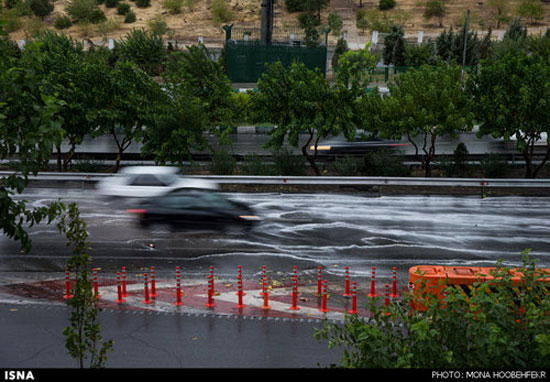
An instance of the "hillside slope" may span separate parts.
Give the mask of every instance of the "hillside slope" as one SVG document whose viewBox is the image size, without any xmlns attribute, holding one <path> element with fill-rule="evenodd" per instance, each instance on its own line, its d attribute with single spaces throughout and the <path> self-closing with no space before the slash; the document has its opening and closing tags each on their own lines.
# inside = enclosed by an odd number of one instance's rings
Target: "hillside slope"
<svg viewBox="0 0 550 382">
<path fill-rule="evenodd" d="M 91 24 L 75 25 L 64 31 L 78 40 L 87 39 L 97 42 L 109 38 L 119 39 L 135 28 L 148 28 L 150 20 L 161 17 L 166 23 L 170 31 L 164 37 L 183 43 L 195 43 L 201 36 L 207 45 L 221 45 L 224 39 L 223 24 L 214 22 L 211 8 L 212 0 L 197 0 L 191 8 L 184 6 L 179 14 L 171 14 L 163 5 L 163 0 L 151 0 L 151 7 L 139 8 L 128 0 L 120 0 L 129 2 L 137 17 L 136 22 L 129 24 L 123 23 L 124 17 L 116 14 L 116 9 L 100 6 L 111 23 L 109 28 L 101 27 Z M 470 27 L 482 33 L 493 23 L 495 11 L 490 6 L 491 0 L 446 0 L 447 14 L 442 20 L 444 28 L 459 26 L 463 22 L 466 10 L 470 10 Z M 400 20 L 407 35 L 414 38 L 420 30 L 427 36 L 434 36 L 440 33 L 439 20 L 435 19 L 428 20 L 423 17 L 425 0 L 398 0 L 395 8 L 385 13 L 380 13 L 379 17 Z M 357 29 L 355 16 L 361 2 L 364 10 L 375 10 L 378 6 L 378 0 L 331 0 L 330 5 L 322 13 L 323 24 L 326 24 L 329 12 L 338 12 L 344 21 L 344 29 L 351 47 L 360 47 L 371 39 L 371 32 Z M 260 10 L 261 0 L 227 0 L 233 16 L 228 22 L 237 26 L 260 27 Z M 281 30 L 298 28 L 297 14 L 290 14 L 286 11 L 283 0 L 277 0 L 275 6 L 275 26 Z M 55 31 L 54 24 L 56 16 L 65 13 L 65 8 L 70 0 L 56 0 L 54 12 L 44 20 L 44 26 Z M 550 2 L 539 2 L 545 8 L 545 18 L 536 24 L 528 24 L 530 32 L 545 31 L 550 25 Z M 32 23 L 29 17 L 24 17 L 21 29 L 10 34 L 15 41 L 28 37 L 33 31 L 32 25 L 36 26 L 37 19 Z M 504 0 L 511 19 L 517 15 L 516 9 L 521 0 Z M 331 35 L 328 43 L 334 44 L 339 36 Z M 501 31 L 507 27 L 503 23 Z M 493 36 L 499 36 L 498 30 Z"/>
</svg>

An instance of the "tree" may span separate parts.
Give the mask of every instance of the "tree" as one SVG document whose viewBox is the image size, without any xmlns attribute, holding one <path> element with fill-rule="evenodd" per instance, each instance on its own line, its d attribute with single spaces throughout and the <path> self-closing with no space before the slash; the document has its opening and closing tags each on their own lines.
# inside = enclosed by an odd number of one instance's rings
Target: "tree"
<svg viewBox="0 0 550 382">
<path fill-rule="evenodd" d="M 432 161 L 435 155 L 437 138 L 447 134 L 455 136 L 460 132 L 471 130 L 473 126 L 473 115 L 470 97 L 462 91 L 461 72 L 459 65 L 451 65 L 441 64 L 436 68 L 425 66 L 418 69 L 410 70 L 395 78 L 395 85 L 390 85 L 390 96 L 384 97 L 382 101 L 371 100 L 364 106 L 370 108 L 364 113 L 373 115 L 367 122 L 370 130 L 378 133 L 382 137 L 398 139 L 405 135 L 415 149 L 415 156 L 421 163 L 427 177 L 431 176 Z M 419 143 L 415 138 L 420 137 Z M 379 97 L 375 94 L 370 97 Z"/>
<path fill-rule="evenodd" d="M 212 126 L 206 109 L 202 101 L 191 93 L 189 88 L 168 83 L 166 89 L 166 94 L 156 102 L 155 109 L 149 127 L 143 131 L 143 138 L 142 155 L 153 155 L 155 162 L 160 164 L 171 163 L 182 165 L 185 160 L 191 160 L 192 149 L 202 151 L 208 147 L 209 143 L 204 133 Z"/>
<path fill-rule="evenodd" d="M 545 11 L 541 4 L 532 0 L 523 0 L 519 5 L 517 11 L 520 16 L 529 19 L 532 24 L 544 19 L 545 15 Z"/>
<path fill-rule="evenodd" d="M 446 15 L 446 8 L 445 4 L 443 0 L 426 0 L 424 16 L 429 19 L 436 17 L 439 19 L 439 27 L 443 27 L 442 22 L 443 17 Z"/>
<path fill-rule="evenodd" d="M 54 6 L 48 1 L 50 0 L 31 0 L 30 3 L 30 8 L 34 14 L 44 20 L 44 17 L 50 14 L 54 10 Z"/>
<path fill-rule="evenodd" d="M 203 44 L 186 46 L 185 51 L 178 51 L 171 54 L 164 77 L 165 82 L 170 84 L 174 88 L 185 87 L 190 95 L 200 100 L 206 113 L 211 126 L 216 126 L 228 120 L 232 104 L 232 99 L 233 91 L 231 83 L 224 71 L 223 65 L 213 59 L 210 52 Z"/>
<path fill-rule="evenodd" d="M 550 156 L 550 133 L 547 137 L 544 152 L 540 158 L 539 164 L 535 164 L 536 157 L 535 148 L 536 142 L 541 139 L 544 133 L 548 134 L 550 130 L 548 123 L 550 116 L 550 70 L 547 57 L 534 54 L 532 55 L 523 52 L 518 54 L 508 54 L 500 59 L 487 62 L 483 65 L 478 75 L 473 78 L 469 87 L 475 100 L 475 109 L 476 117 L 480 123 L 479 136 L 490 135 L 508 140 L 515 138 L 517 145 L 517 150 L 522 153 L 526 165 L 525 178 L 535 178 Z"/>
<path fill-rule="evenodd" d="M 162 37 L 145 31 L 141 29 L 132 29 L 121 41 L 117 42 L 115 49 L 120 56 L 120 60 L 133 62 L 149 75 L 157 75 L 161 73 L 163 68 L 166 57 L 166 49 Z"/>
<path fill-rule="evenodd" d="M 29 207 L 25 200 L 14 200 L 14 194 L 22 193 L 27 184 L 29 174 L 36 174 L 49 159 L 54 146 L 61 141 L 63 134 L 59 117 L 57 113 L 61 103 L 56 97 L 45 94 L 38 85 L 39 79 L 36 69 L 25 67 L 14 56 L 0 55 L 0 125 L 0 160 L 17 159 L 10 164 L 15 174 L 1 177 L 0 182 L 0 227 L 6 236 L 17 240 L 26 252 L 30 251 L 32 243 L 25 227 L 46 221 L 50 223 L 60 212 L 60 202 L 54 202 L 42 207 Z M 36 52 L 28 53 L 37 68 L 42 64 L 42 56 Z M 0 25 L 0 37 L 5 35 Z"/>
<path fill-rule="evenodd" d="M 497 368 L 508 369 L 529 367 L 536 368 L 547 368 L 550 364 L 548 355 L 550 351 L 550 319 L 546 313 L 550 308 L 550 299 L 540 297 L 545 295 L 546 282 L 540 280 L 548 277 L 547 272 L 535 266 L 534 262 L 524 255 L 523 265 L 515 269 L 520 276 L 519 282 L 512 279 L 511 269 L 505 267 L 499 262 L 488 277 L 481 278 L 472 285 L 468 296 L 459 288 L 448 284 L 447 280 L 433 287 L 446 291 L 446 297 L 436 298 L 425 283 L 419 280 L 414 286 L 415 294 L 407 294 L 402 302 L 391 302 L 387 305 L 380 303 L 379 298 L 371 299 L 367 306 L 367 317 L 348 314 L 343 324 L 325 322 L 322 328 L 315 331 L 316 340 L 328 340 L 328 348 L 345 347 L 339 366 L 347 368 L 419 368 L 438 369 L 459 368 L 492 369 Z M 425 311 L 411 310 L 412 304 L 425 307 Z"/>
<path fill-rule="evenodd" d="M 119 62 L 113 70 L 106 73 L 107 82 L 99 83 L 95 91 L 103 101 L 103 107 L 94 118 L 95 124 L 102 127 L 96 131 L 95 135 L 111 134 L 118 148 L 114 171 L 118 171 L 123 153 L 130 146 L 133 141 L 141 141 L 145 133 L 146 127 L 154 128 L 148 125 L 154 120 L 154 115 L 157 111 L 156 105 L 164 96 L 160 87 L 151 77 L 132 62 Z"/>
<path fill-rule="evenodd" d="M 391 29 L 390 33 L 384 38 L 384 45 L 383 56 L 384 64 L 387 65 L 393 64 L 397 66 L 403 66 L 404 62 L 399 58 L 404 57 L 405 47 L 404 31 L 403 31 L 402 27 L 394 25 Z M 401 65 L 398 65 L 397 60 L 399 60 Z"/>
<path fill-rule="evenodd" d="M 77 360 L 80 368 L 84 368 L 84 360 L 90 357 L 89 368 L 97 368 L 105 366 L 107 352 L 112 349 L 113 340 L 103 341 L 100 331 L 100 326 L 97 321 L 100 310 L 98 306 L 98 299 L 93 290 L 90 276 L 91 272 L 91 256 L 87 253 L 90 244 L 86 241 L 88 235 L 86 231 L 86 223 L 81 219 L 78 207 L 75 203 L 71 203 L 68 210 L 60 216 L 57 226 L 60 233 L 65 234 L 68 246 L 73 245 L 73 255 L 68 261 L 68 270 L 75 275 L 75 284 L 72 297 L 66 302 L 73 310 L 71 314 L 70 326 L 65 327 L 63 332 L 66 339 L 66 347 L 70 355 Z"/>
<path fill-rule="evenodd" d="M 253 101 L 255 112 L 262 116 L 264 121 L 268 121 L 277 125 L 265 147 L 271 147 L 277 150 L 282 147 L 286 137 L 292 146 L 299 147 L 299 135 L 303 133 L 307 134 L 307 140 L 300 145 L 301 153 L 307 160 L 316 175 L 321 175 L 321 171 L 316 164 L 318 140 L 338 132 L 341 128 L 338 111 L 338 101 L 333 90 L 323 74 L 317 70 L 310 70 L 303 63 L 295 62 L 288 67 L 283 66 L 281 62 L 266 64 L 266 71 L 260 78 L 258 82 L 258 92 L 254 94 Z M 309 146 L 313 144 L 313 155 L 308 152 Z"/>
</svg>

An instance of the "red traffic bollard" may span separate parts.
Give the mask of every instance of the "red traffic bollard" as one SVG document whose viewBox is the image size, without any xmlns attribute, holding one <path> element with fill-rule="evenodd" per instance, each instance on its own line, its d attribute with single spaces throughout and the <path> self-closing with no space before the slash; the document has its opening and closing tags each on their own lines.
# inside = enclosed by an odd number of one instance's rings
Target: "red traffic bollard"
<svg viewBox="0 0 550 382">
<path fill-rule="evenodd" d="M 214 279 L 212 273 L 208 278 L 208 301 L 206 305 L 207 307 L 211 308 L 215 306 L 213 298 L 214 292 Z"/>
<path fill-rule="evenodd" d="M 122 295 L 123 297 L 127 297 L 130 295 L 127 293 L 126 282 L 126 267 L 122 267 Z"/>
<path fill-rule="evenodd" d="M 317 295 L 320 296 L 322 295 L 322 268 L 320 265 L 318 268 L 318 276 L 317 291 Z"/>
<path fill-rule="evenodd" d="M 141 302 L 144 304 L 151 304 L 152 302 L 149 297 L 148 277 L 147 273 L 144 273 L 144 300 Z"/>
<path fill-rule="evenodd" d="M 123 299 L 122 293 L 122 289 L 120 272 L 117 272 L 117 293 L 118 297 L 117 300 L 114 301 L 117 303 L 122 303 L 126 300 Z"/>
<path fill-rule="evenodd" d="M 264 275 L 263 288 L 264 292 L 263 293 L 263 304 L 261 308 L 261 309 L 266 310 L 270 309 L 271 307 L 269 306 L 268 299 L 269 294 L 266 287 L 267 280 L 266 279 Z"/>
<path fill-rule="evenodd" d="M 345 291 L 343 295 L 345 297 L 349 297 L 351 296 L 350 289 L 349 269 L 349 268 L 347 265 L 345 268 Z"/>
<path fill-rule="evenodd" d="M 356 283 L 354 280 L 353 284 L 352 299 L 352 306 L 351 310 L 348 311 L 349 314 L 356 314 L 357 312 L 357 300 L 356 287 Z"/>
<path fill-rule="evenodd" d="M 236 307 L 239 308 L 244 308 L 245 306 L 243 302 L 243 290 L 242 277 L 240 274 L 238 277 L 238 293 L 237 291 L 238 297 L 238 303 Z"/>
<path fill-rule="evenodd" d="M 151 297 L 154 298 L 158 296 L 158 295 L 156 292 L 156 286 L 155 273 L 155 269 L 153 265 L 151 268 Z"/>
<path fill-rule="evenodd" d="M 389 299 L 390 294 L 389 289 L 389 285 L 387 284 L 385 284 L 386 289 L 385 296 L 385 303 L 384 301 L 385 310 L 384 314 L 388 316 L 390 315 L 389 308 Z"/>
<path fill-rule="evenodd" d="M 328 312 L 327 303 L 327 299 L 328 295 L 327 290 L 327 280 L 324 280 L 324 287 L 322 301 L 322 306 L 320 310 L 322 313 Z"/>
<path fill-rule="evenodd" d="M 298 278 L 294 277 L 293 289 L 292 294 L 292 306 L 288 309 L 291 310 L 299 310 L 299 307 L 297 307 L 297 279 Z"/>
<path fill-rule="evenodd" d="M 69 299 L 75 296 L 71 293 L 70 277 L 69 270 L 67 266 L 66 271 L 66 279 L 65 285 L 66 283 L 66 288 L 65 292 L 64 299 Z"/>
<path fill-rule="evenodd" d="M 372 267 L 371 285 L 371 290 L 369 294 L 367 295 L 370 297 L 377 297 L 377 295 L 375 291 L 375 273 L 376 267 Z"/>
<path fill-rule="evenodd" d="M 98 284 L 97 268 L 93 268 L 93 283 L 94 293 L 96 298 L 99 299 L 102 297 L 99 295 Z"/>
<path fill-rule="evenodd" d="M 180 279 L 180 270 L 178 265 L 176 268 L 177 269 L 176 274 L 176 301 L 174 304 L 175 306 L 179 306 L 183 305 L 181 298 L 182 298 L 181 284 Z"/>
<path fill-rule="evenodd" d="M 397 280 L 396 267 L 393 267 L 393 274 L 392 289 L 392 293 L 390 296 L 391 298 L 395 298 L 399 297 L 398 293 L 397 292 Z"/>
</svg>

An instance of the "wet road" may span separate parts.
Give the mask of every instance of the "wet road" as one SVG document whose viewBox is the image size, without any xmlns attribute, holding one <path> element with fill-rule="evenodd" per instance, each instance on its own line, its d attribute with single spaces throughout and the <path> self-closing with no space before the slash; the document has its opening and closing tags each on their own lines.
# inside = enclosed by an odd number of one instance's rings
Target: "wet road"
<svg viewBox="0 0 550 382">
<path fill-rule="evenodd" d="M 248 236 L 235 236 L 209 232 L 185 232 L 172 234 L 161 227 L 149 230 L 139 229 L 121 202 L 111 202 L 96 198 L 92 190 L 28 189 L 24 197 L 37 207 L 62 197 L 65 202 L 76 201 L 80 205 L 81 215 L 86 221 L 95 265 L 106 271 L 119 270 L 122 265 L 134 270 L 155 266 L 158 272 L 172 272 L 176 264 L 184 268 L 186 277 L 205 277 L 210 266 L 214 266 L 218 275 L 233 277 L 239 264 L 247 275 L 258 275 L 264 265 L 272 272 L 291 274 L 295 265 L 301 274 L 314 277 L 319 265 L 334 277 L 343 276 L 346 265 L 355 279 L 370 278 L 372 266 L 376 267 L 377 278 L 390 280 L 392 267 L 397 267 L 400 281 L 408 278 L 408 270 L 411 266 L 424 264 L 492 266 L 499 258 L 507 265 L 521 265 L 521 251 L 529 248 L 540 266 L 550 267 L 550 206 L 547 198 L 509 197 L 492 198 L 429 196 L 387 196 L 381 197 L 329 194 L 231 194 L 231 198 L 251 204 L 264 221 Z M 12 273 L 62 271 L 71 252 L 53 225 L 41 225 L 31 229 L 33 248 L 30 254 L 21 255 L 19 245 L 6 237 L 0 237 L 0 271 Z"/>
</svg>

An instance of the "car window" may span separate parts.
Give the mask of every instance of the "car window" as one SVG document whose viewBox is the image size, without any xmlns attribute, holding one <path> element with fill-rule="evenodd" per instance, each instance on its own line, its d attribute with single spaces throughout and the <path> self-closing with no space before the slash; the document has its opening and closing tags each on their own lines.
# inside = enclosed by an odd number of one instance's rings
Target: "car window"
<svg viewBox="0 0 550 382">
<path fill-rule="evenodd" d="M 135 177 L 129 184 L 133 186 L 149 186 L 162 187 L 168 185 L 156 176 L 151 174 L 143 174 Z"/>
</svg>

